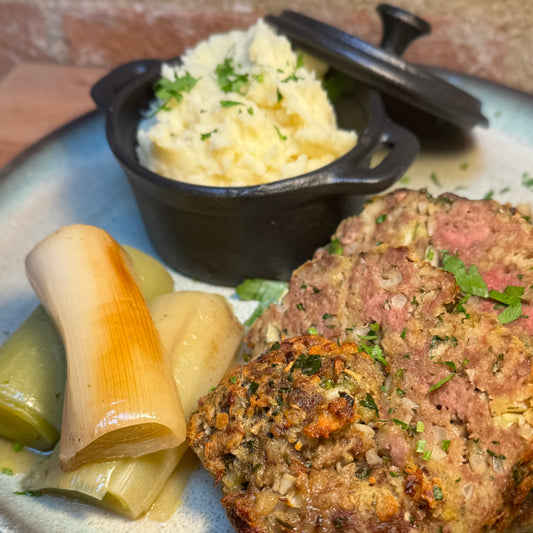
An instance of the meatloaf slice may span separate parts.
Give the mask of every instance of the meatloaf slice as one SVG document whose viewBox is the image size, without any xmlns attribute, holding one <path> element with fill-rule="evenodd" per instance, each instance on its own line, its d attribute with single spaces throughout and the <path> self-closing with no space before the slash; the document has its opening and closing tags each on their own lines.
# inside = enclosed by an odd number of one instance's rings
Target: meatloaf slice
<svg viewBox="0 0 533 533">
<path fill-rule="evenodd" d="M 414 313 L 405 330 L 395 327 L 372 327 L 365 339 L 357 343 L 332 341 L 318 335 L 285 338 L 250 363 L 230 371 L 215 390 L 201 400 L 189 423 L 187 440 L 225 493 L 222 502 L 233 525 L 239 531 L 253 533 L 293 531 L 304 532 L 418 532 L 469 533 L 501 531 L 511 523 L 531 486 L 532 431 L 528 408 L 531 395 L 530 355 L 521 344 L 489 314 L 466 317 L 444 311 L 425 321 Z"/>
<path fill-rule="evenodd" d="M 522 311 L 523 317 L 510 323 L 508 327 L 527 344 L 533 346 L 533 308 L 531 304 L 533 295 L 533 226 L 515 209 L 492 200 L 471 200 L 449 193 L 434 198 L 424 190 L 419 191 L 400 189 L 386 195 L 376 197 L 368 203 L 360 215 L 345 219 L 339 226 L 332 238 L 339 243 L 344 255 L 355 256 L 362 251 L 372 249 L 379 243 L 386 243 L 393 246 L 408 246 L 436 266 L 441 264 L 442 251 L 458 255 L 467 266 L 475 265 L 490 289 L 503 292 L 507 286 L 519 286 L 524 288 Z M 470 308 L 478 307 L 482 310 L 498 313 L 493 303 L 473 297 L 469 302 Z M 320 249 L 316 255 L 327 255 L 327 249 Z"/>
<path fill-rule="evenodd" d="M 328 338 L 344 341 L 359 341 L 359 335 L 368 335 L 370 323 L 379 323 L 383 328 L 401 332 L 415 314 L 423 321 L 432 321 L 456 301 L 458 288 L 452 275 L 419 259 L 415 252 L 407 248 L 394 248 L 382 245 L 371 251 L 362 253 L 357 256 L 342 256 L 334 254 L 324 254 L 306 262 L 293 273 L 287 293 L 280 304 L 271 306 L 255 322 L 247 334 L 247 343 L 254 348 L 256 355 L 264 350 L 269 344 L 286 336 L 306 334 L 310 329 Z"/>
</svg>

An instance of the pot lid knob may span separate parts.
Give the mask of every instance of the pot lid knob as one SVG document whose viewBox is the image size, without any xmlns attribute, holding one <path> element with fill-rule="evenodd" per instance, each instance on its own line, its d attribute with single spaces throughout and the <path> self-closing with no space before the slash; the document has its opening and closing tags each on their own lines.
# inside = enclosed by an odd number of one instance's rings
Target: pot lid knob
<svg viewBox="0 0 533 533">
<path fill-rule="evenodd" d="M 377 9 L 382 21 L 383 34 L 380 47 L 387 51 L 399 56 L 401 56 L 411 43 L 418 38 L 430 33 L 431 29 L 429 23 L 413 14 L 404 10 L 388 4 L 378 4 Z"/>
</svg>

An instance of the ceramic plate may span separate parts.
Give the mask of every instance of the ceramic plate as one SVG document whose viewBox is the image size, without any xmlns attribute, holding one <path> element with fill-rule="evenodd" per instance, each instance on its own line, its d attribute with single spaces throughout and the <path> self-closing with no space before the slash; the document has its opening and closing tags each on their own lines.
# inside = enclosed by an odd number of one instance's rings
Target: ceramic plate
<svg viewBox="0 0 533 533">
<path fill-rule="evenodd" d="M 0 171 L 0 341 L 4 341 L 38 303 L 25 275 L 24 258 L 35 244 L 59 227 L 74 223 L 94 224 L 106 230 L 117 240 L 155 255 L 144 229 L 127 181 L 105 142 L 103 115 L 94 112 L 71 123 L 47 137 Z M 474 129 L 470 135 L 457 135 L 423 140 L 421 153 L 406 175 L 396 186 L 425 187 L 434 195 L 449 190 L 471 198 L 489 197 L 513 204 L 533 204 L 533 188 L 528 180 L 533 177 L 533 98 L 505 87 L 465 76 L 441 72 L 447 79 L 482 99 L 484 113 L 490 121 L 489 129 Z M 0 475 L 0 532 L 5 533 L 56 533 L 65 532 L 90 533 L 111 531 L 118 533 L 165 531 L 195 533 L 232 531 L 219 502 L 221 494 L 205 471 L 200 469 L 193 474 L 186 488 L 183 504 L 166 524 L 144 521 L 132 522 L 85 504 L 46 495 L 36 499 L 14 494 L 19 488 L 20 477 Z M 177 289 L 197 289 L 218 292 L 230 298 L 240 319 L 244 320 L 252 311 L 255 304 L 238 302 L 233 289 L 209 286 L 173 273 Z"/>
</svg>

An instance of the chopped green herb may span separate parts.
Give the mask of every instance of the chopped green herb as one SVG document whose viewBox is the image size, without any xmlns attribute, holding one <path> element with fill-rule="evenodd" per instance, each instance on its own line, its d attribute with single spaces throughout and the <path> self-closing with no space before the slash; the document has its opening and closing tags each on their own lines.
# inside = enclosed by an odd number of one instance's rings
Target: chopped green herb
<svg viewBox="0 0 533 533">
<path fill-rule="evenodd" d="M 451 441 L 446 439 L 441 442 L 441 446 L 442 450 L 446 452 L 447 453 L 451 444 Z"/>
<path fill-rule="evenodd" d="M 274 129 L 275 129 L 280 139 L 283 141 L 287 140 L 287 136 L 283 135 L 279 129 L 276 125 L 274 125 Z"/>
<path fill-rule="evenodd" d="M 426 450 L 423 454 L 423 458 L 426 462 L 427 461 L 431 458 L 432 454 L 432 450 Z"/>
<path fill-rule="evenodd" d="M 301 311 L 305 311 L 305 307 L 304 306 L 301 302 L 296 305 L 296 308 Z"/>
<path fill-rule="evenodd" d="M 1 473 L 7 475 L 11 476 L 15 474 L 14 473 L 12 469 L 8 468 L 2 468 Z"/>
<path fill-rule="evenodd" d="M 250 395 L 255 395 L 259 387 L 259 384 L 255 382 L 252 382 L 249 386 L 248 390 L 249 390 Z"/>
<path fill-rule="evenodd" d="M 463 292 L 468 295 L 474 295 L 487 298 L 489 295 L 487 286 L 475 265 L 471 265 L 468 271 L 463 261 L 456 255 L 451 255 L 446 252 L 444 252 L 442 260 L 443 268 L 454 275 L 457 283 Z"/>
<path fill-rule="evenodd" d="M 364 479 L 368 478 L 370 474 L 372 469 L 370 467 L 366 468 L 364 467 L 360 467 L 356 472 L 355 474 L 358 479 Z"/>
<path fill-rule="evenodd" d="M 397 472 L 393 471 L 389 471 L 390 475 L 393 477 L 399 477 L 400 474 Z"/>
<path fill-rule="evenodd" d="M 396 392 L 397 392 L 399 396 L 406 396 L 406 391 L 400 388 L 396 388 Z"/>
<path fill-rule="evenodd" d="M 489 297 L 507 306 L 505 310 L 498 315 L 498 321 L 503 324 L 511 322 L 519 318 L 522 314 L 522 310 L 521 297 L 524 292 L 524 287 L 514 286 L 507 286 L 503 293 L 493 290 L 489 291 Z"/>
<path fill-rule="evenodd" d="M 359 347 L 360 351 L 367 353 L 373 359 L 378 362 L 385 366 L 387 365 L 387 361 L 383 355 L 383 352 L 380 346 L 376 345 L 372 345 L 370 346 L 365 343 L 360 343 Z"/>
<path fill-rule="evenodd" d="M 317 354 L 309 354 L 307 357 L 305 354 L 301 354 L 296 360 L 292 368 L 301 369 L 301 372 L 306 375 L 312 375 L 320 371 L 322 367 L 322 357 Z"/>
<path fill-rule="evenodd" d="M 215 73 L 217 76 L 217 82 L 222 91 L 227 93 L 232 92 L 240 92 L 241 88 L 248 82 L 248 74 L 239 74 L 235 72 L 232 58 L 226 58 L 223 62 L 217 65 L 215 69 Z"/>
<path fill-rule="evenodd" d="M 14 494 L 17 495 L 23 495 L 31 497 L 40 497 L 42 494 L 42 492 L 37 490 L 36 491 L 30 490 L 26 490 L 28 491 L 15 491 Z"/>
<path fill-rule="evenodd" d="M 297 55 L 297 59 L 296 64 L 293 71 L 288 77 L 283 80 L 282 79 L 282 83 L 286 83 L 290 81 L 297 81 L 302 78 L 297 77 L 295 72 L 304 66 L 304 57 L 301 53 Z"/>
<path fill-rule="evenodd" d="M 494 459 L 505 460 L 507 456 L 499 454 L 501 455 L 499 455 L 492 451 L 493 450 L 487 449 L 487 452 L 490 456 L 496 458 Z"/>
<path fill-rule="evenodd" d="M 442 379 L 438 382 L 431 386 L 427 394 L 429 394 L 434 391 L 436 390 L 452 379 L 456 374 L 452 373 Z"/>
<path fill-rule="evenodd" d="M 465 162 L 463 163 L 458 167 L 462 170 L 467 170 L 469 166 L 469 163 Z"/>
<path fill-rule="evenodd" d="M 254 115 L 254 111 L 252 107 L 248 107 L 247 110 L 248 114 L 250 115 Z"/>
<path fill-rule="evenodd" d="M 234 384 L 236 383 L 238 378 L 236 377 L 238 376 L 233 376 L 229 378 L 229 381 Z"/>
<path fill-rule="evenodd" d="M 411 178 L 407 176 L 402 176 L 404 177 L 400 178 L 399 183 L 403 185 L 409 184 L 411 180 Z"/>
<path fill-rule="evenodd" d="M 257 300 L 259 304 L 250 317 L 246 320 L 245 325 L 250 326 L 262 313 L 270 304 L 278 302 L 285 291 L 288 283 L 279 281 L 268 280 L 257 278 L 251 278 L 246 280 L 236 287 L 236 294 L 244 301 Z"/>
<path fill-rule="evenodd" d="M 322 318 L 324 319 L 322 320 L 327 320 L 333 318 L 337 317 L 335 316 L 337 315 L 326 313 L 324 313 Z"/>
<path fill-rule="evenodd" d="M 416 427 L 416 431 L 417 433 L 421 433 L 423 432 L 425 427 L 424 422 L 418 421 L 417 420 Z"/>
<path fill-rule="evenodd" d="M 384 223 L 387 218 L 387 214 L 382 214 L 378 216 L 375 221 L 378 224 Z"/>
<path fill-rule="evenodd" d="M 407 330 L 406 326 L 402 331 L 400 335 L 401 338 L 404 339 L 406 335 Z"/>
<path fill-rule="evenodd" d="M 442 364 L 446 366 L 452 370 L 454 372 L 458 371 L 457 370 L 457 368 L 455 362 L 451 361 L 436 361 L 433 363 L 438 364 Z"/>
<path fill-rule="evenodd" d="M 245 104 L 241 102 L 229 100 L 221 100 L 220 103 L 221 107 L 226 108 L 228 108 L 238 106 L 244 106 Z"/>
<path fill-rule="evenodd" d="M 13 443 L 13 448 L 14 452 L 18 453 L 22 451 L 23 449 L 23 445 L 19 443 Z"/>
<path fill-rule="evenodd" d="M 502 188 L 499 192 L 499 194 L 503 194 L 508 192 L 510 191 L 510 187 L 506 187 Z"/>
<path fill-rule="evenodd" d="M 320 383 L 320 387 L 321 387 L 327 390 L 331 390 L 334 386 L 334 381 L 331 379 L 326 379 Z"/>
<path fill-rule="evenodd" d="M 218 131 L 218 129 L 215 129 L 211 131 L 206 133 L 201 134 L 201 140 L 203 141 L 209 139 L 213 133 L 217 133 Z"/>
<path fill-rule="evenodd" d="M 264 75 L 262 74 L 252 74 L 252 78 L 259 83 L 263 83 L 264 81 Z"/>
<path fill-rule="evenodd" d="M 310 326 L 309 328 L 308 326 L 307 333 L 310 335 L 318 335 L 318 331 L 316 327 L 312 326 Z"/>
<path fill-rule="evenodd" d="M 280 92 L 278 88 L 276 91 L 277 95 L 277 103 L 281 102 L 283 100 L 283 96 L 281 92 Z"/>
<path fill-rule="evenodd" d="M 494 190 L 490 189 L 484 196 L 483 199 L 488 200 L 493 198 L 494 194 Z"/>
<path fill-rule="evenodd" d="M 367 393 L 365 398 L 361 400 L 360 399 L 360 404 L 364 407 L 368 409 L 373 410 L 377 413 L 379 414 L 378 408 L 373 397 L 370 393 Z"/>
<path fill-rule="evenodd" d="M 342 255 L 344 251 L 339 239 L 335 238 L 330 242 L 328 250 L 330 254 L 335 255 Z"/>
<path fill-rule="evenodd" d="M 429 249 L 427 253 L 427 254 L 426 258 L 431 262 L 434 258 L 434 250 L 430 249 Z"/>
<path fill-rule="evenodd" d="M 154 90 L 156 97 L 163 102 L 152 115 L 152 116 L 161 110 L 169 111 L 168 103 L 173 99 L 179 103 L 182 101 L 184 92 L 190 92 L 199 80 L 191 76 L 189 72 L 186 72 L 185 76 L 179 77 L 177 73 L 174 74 L 174 80 L 166 78 L 160 78 L 155 85 Z"/>
<path fill-rule="evenodd" d="M 432 172 L 430 176 L 431 181 L 438 187 L 439 187 L 440 189 L 441 185 L 435 172 Z"/>
<path fill-rule="evenodd" d="M 426 441 L 424 440 L 418 440 L 417 443 L 416 448 L 416 452 L 419 453 L 423 453 L 425 449 L 426 443 Z"/>
<path fill-rule="evenodd" d="M 261 468 L 262 464 L 260 463 L 258 463 L 254 465 L 252 469 L 252 473 L 254 473 Z"/>
<path fill-rule="evenodd" d="M 441 487 L 439 486 L 433 486 L 433 493 L 436 501 L 442 501 L 444 497 L 443 496 L 443 492 Z"/>
</svg>

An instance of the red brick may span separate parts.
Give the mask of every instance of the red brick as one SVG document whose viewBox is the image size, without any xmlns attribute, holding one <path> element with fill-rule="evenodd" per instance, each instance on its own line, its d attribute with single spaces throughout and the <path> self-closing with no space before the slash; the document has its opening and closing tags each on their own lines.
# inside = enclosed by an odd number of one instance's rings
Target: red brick
<svg viewBox="0 0 533 533">
<path fill-rule="evenodd" d="M 0 3 L 0 76 L 8 69 L 21 60 L 40 60 L 47 59 L 46 27 L 44 18 L 37 6 L 21 2 Z"/>
<path fill-rule="evenodd" d="M 94 8 L 86 12 L 82 12 L 78 9 L 66 13 L 64 17 L 64 33 L 70 53 L 70 62 L 79 65 L 105 66 L 110 67 L 134 59 L 149 57 L 168 58 L 180 55 L 185 49 L 212 34 L 250 26 L 258 19 L 260 13 L 243 13 L 212 11 L 192 12 L 183 12 L 172 6 L 165 9 L 131 8 L 126 7 L 103 9 Z"/>
</svg>

